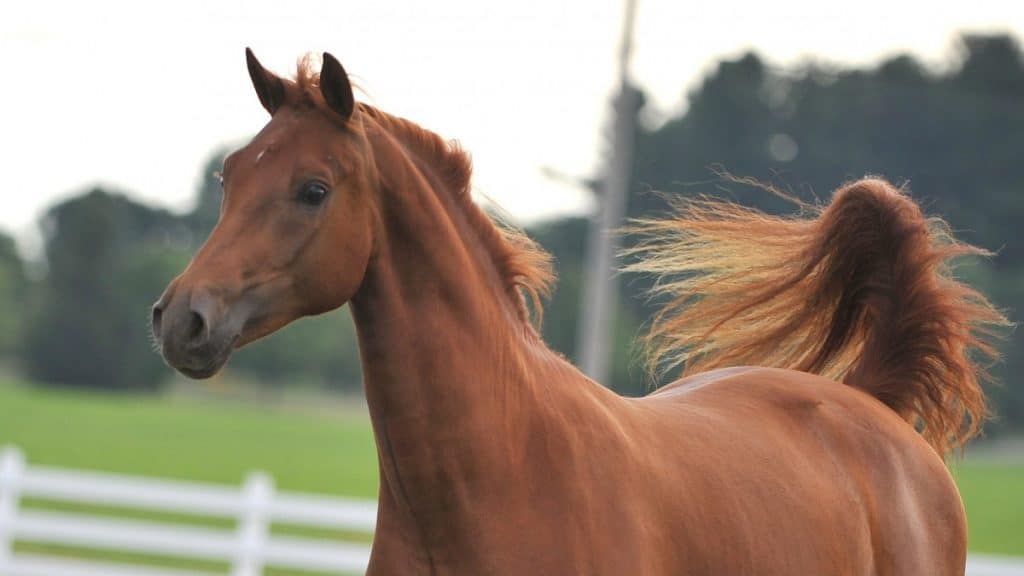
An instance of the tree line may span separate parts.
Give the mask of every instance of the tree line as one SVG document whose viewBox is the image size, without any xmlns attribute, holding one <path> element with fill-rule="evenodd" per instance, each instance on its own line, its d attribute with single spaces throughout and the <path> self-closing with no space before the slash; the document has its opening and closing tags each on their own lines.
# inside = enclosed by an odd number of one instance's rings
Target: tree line
<svg viewBox="0 0 1024 576">
<path fill-rule="evenodd" d="M 824 200 L 843 182 L 869 174 L 881 175 L 900 185 L 906 183 L 928 212 L 946 217 L 960 238 L 997 252 L 990 261 L 965 263 L 959 272 L 1011 313 L 1024 301 L 1024 245 L 1018 241 L 1019 222 L 1024 221 L 1024 57 L 1014 37 L 973 35 L 960 38 L 958 60 L 943 71 L 933 71 L 910 55 L 898 55 L 869 68 L 842 68 L 813 62 L 793 67 L 775 68 L 754 52 L 723 61 L 685 96 L 685 111 L 656 127 L 638 127 L 628 210 L 630 217 L 653 216 L 666 208 L 662 194 L 716 194 L 775 213 L 796 209 L 763 190 L 722 177 L 722 171 L 766 182 L 806 201 Z M 214 177 L 225 151 L 217 151 L 204 168 L 193 211 L 175 214 L 139 203 L 116 191 L 94 188 L 49 209 L 41 224 L 46 245 L 40 274 L 29 276 L 10 238 L 0 235 L 0 355 L 9 358 L 35 382 L 126 390 L 155 390 L 171 375 L 150 348 L 147 321 L 149 306 L 173 275 L 179 272 L 217 220 L 221 190 Z M 345 311 L 300 322 L 239 352 L 228 369 L 271 384 L 303 382 L 313 386 L 358 390 L 360 376 L 354 331 Z M 561 283 L 547 308 L 544 333 L 551 346 L 572 358 L 575 353 L 587 220 L 570 218 L 536 224 L 528 232 L 556 256 Z M 646 279 L 625 277 L 617 317 L 613 386 L 626 394 L 643 394 L 652 384 L 635 360 L 631 344 L 656 304 L 645 299 Z M 1024 427 L 1024 388 L 1013 377 L 1024 365 L 1024 347 L 1010 336 L 1004 344 L 1005 362 L 993 369 L 1005 384 L 991 389 L 1002 427 Z"/>
</svg>

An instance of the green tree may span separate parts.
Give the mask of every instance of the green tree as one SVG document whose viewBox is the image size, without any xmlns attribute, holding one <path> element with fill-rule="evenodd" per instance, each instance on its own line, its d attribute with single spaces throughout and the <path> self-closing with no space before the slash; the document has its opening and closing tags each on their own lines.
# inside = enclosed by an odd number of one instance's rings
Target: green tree
<svg viewBox="0 0 1024 576">
<path fill-rule="evenodd" d="M 831 191 L 846 181 L 873 173 L 910 186 L 927 211 L 946 217 L 961 238 L 999 252 L 994 260 L 975 269 L 970 278 L 1003 307 L 1024 310 L 1024 244 L 1016 241 L 1024 214 L 1024 163 L 1020 163 L 1020 144 L 1024 139 L 1024 66 L 1017 41 L 1006 36 L 967 36 L 961 40 L 961 65 L 945 73 L 931 73 L 911 56 L 899 55 L 867 69 L 843 69 L 816 63 L 785 69 L 769 67 L 753 52 L 719 63 L 687 97 L 685 112 L 656 128 L 637 132 L 628 213 L 631 217 L 660 216 L 667 207 L 661 194 L 712 194 L 775 213 L 792 213 L 796 207 L 760 189 L 721 177 L 720 170 L 766 182 L 808 201 L 828 198 Z M 585 227 L 577 220 L 545 223 L 534 230 L 541 242 L 555 252 L 564 283 L 548 309 L 545 332 L 554 347 L 572 356 L 576 340 L 569 334 L 575 330 Z M 1006 362 L 994 370 L 1006 384 L 991 391 L 1002 426 L 1024 426 L 1024 387 L 1016 376 L 1024 366 L 1024 348 L 1016 338 L 1005 344 Z M 644 294 L 650 279 L 626 276 L 622 282 L 622 298 L 635 326 L 650 316 L 659 302 L 648 302 Z M 615 366 L 616 389 L 644 392 L 643 371 Z"/>
<path fill-rule="evenodd" d="M 37 381 L 64 385 L 126 390 L 151 390 L 157 388 L 165 373 L 159 358 L 150 351 L 148 308 L 184 262 L 183 239 L 187 234 L 178 219 L 166 211 L 152 209 L 102 189 L 95 189 L 51 208 L 43 221 L 47 273 L 36 289 L 33 320 L 27 332 L 24 359 L 29 375 Z"/>
<path fill-rule="evenodd" d="M 962 39 L 962 66 L 945 74 L 930 74 L 914 58 L 901 54 L 869 70 L 842 70 L 816 64 L 785 70 L 767 68 L 753 53 L 722 63 L 689 95 L 687 112 L 656 129 L 638 133 L 630 216 L 648 216 L 665 207 L 656 195 L 640 193 L 652 189 L 674 194 L 712 193 L 772 212 L 792 212 L 795 208 L 763 191 L 717 177 L 713 169 L 720 166 L 735 174 L 771 183 L 806 200 L 824 199 L 842 182 L 868 174 L 880 174 L 897 183 L 907 182 L 928 211 L 947 217 L 962 238 L 999 252 L 977 281 L 1000 305 L 1019 310 L 1024 302 L 1024 246 L 1016 241 L 1024 211 L 1024 165 L 1020 161 L 1020 142 L 1024 141 L 1024 63 L 1016 40 L 1003 36 L 968 36 Z M 1024 361 L 1024 351 L 1013 339 L 1006 344 L 1007 363 L 998 369 L 1007 385 L 993 391 L 1002 425 L 1024 425 L 1024 388 L 1014 376 Z M 639 292 L 646 284 L 643 280 L 626 283 L 625 296 L 642 303 Z M 651 312 L 639 304 L 642 318 Z"/>
<path fill-rule="evenodd" d="M 26 276 L 24 264 L 18 253 L 13 238 L 4 234 L 0 233 L 0 358 L 13 356 L 18 350 L 23 326 L 25 319 L 25 301 L 28 291 L 28 281 Z"/>
<path fill-rule="evenodd" d="M 196 236 L 197 245 L 209 235 L 219 219 L 222 195 L 221 176 L 224 160 L 230 151 L 226 148 L 219 148 L 213 152 L 201 168 L 193 208 L 184 218 Z"/>
</svg>

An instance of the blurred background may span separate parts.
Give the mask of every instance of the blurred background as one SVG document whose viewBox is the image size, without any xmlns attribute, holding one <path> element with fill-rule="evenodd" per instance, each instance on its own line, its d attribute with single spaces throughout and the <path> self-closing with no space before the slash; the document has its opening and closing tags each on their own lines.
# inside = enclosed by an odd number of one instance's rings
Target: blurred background
<svg viewBox="0 0 1024 576">
<path fill-rule="evenodd" d="M 846 180 L 873 173 L 909 187 L 928 212 L 946 217 L 961 238 L 996 252 L 991 260 L 965 263 L 959 272 L 1015 318 L 1024 305 L 1024 247 L 1019 236 L 1024 214 L 1024 8 L 1014 3 L 977 1 L 936 6 L 868 0 L 834 7 L 804 1 L 692 3 L 640 0 L 631 24 L 622 4 L 585 2 L 386 2 L 206 3 L 37 2 L 8 8 L 0 28 L 2 134 L 0 148 L 0 445 L 17 446 L 31 464 L 237 485 L 250 469 L 266 470 L 280 489 L 367 498 L 376 497 L 376 455 L 363 400 L 354 331 L 346 309 L 301 321 L 237 353 L 223 374 L 200 384 L 180 379 L 151 351 L 148 308 L 216 224 L 220 202 L 217 172 L 225 154 L 256 133 L 266 120 L 246 75 L 242 48 L 250 45 L 268 68 L 288 76 L 304 52 L 332 51 L 360 84 L 364 100 L 459 141 L 473 154 L 480 202 L 507 215 L 556 256 L 560 283 L 546 309 L 544 334 L 550 346 L 577 360 L 584 351 L 586 285 L 612 279 L 607 327 L 605 382 L 624 395 L 643 395 L 655 385 L 638 364 L 633 341 L 652 312 L 643 278 L 612 276 L 593 225 L 617 220 L 616 201 L 627 218 L 656 214 L 665 207 L 657 192 L 717 194 L 773 212 L 792 210 L 773 196 L 722 177 L 725 172 L 766 182 L 808 201 L 824 200 Z M 985 435 L 951 463 L 970 516 L 972 553 L 1024 556 L 1024 344 L 1009 334 L 990 394 L 994 417 Z M 182 560 L 85 550 L 81 546 L 14 541 L 14 550 L 67 556 L 144 557 L 149 564 L 181 566 Z M 67 511 L 68 507 L 42 498 L 23 505 Z"/>
</svg>

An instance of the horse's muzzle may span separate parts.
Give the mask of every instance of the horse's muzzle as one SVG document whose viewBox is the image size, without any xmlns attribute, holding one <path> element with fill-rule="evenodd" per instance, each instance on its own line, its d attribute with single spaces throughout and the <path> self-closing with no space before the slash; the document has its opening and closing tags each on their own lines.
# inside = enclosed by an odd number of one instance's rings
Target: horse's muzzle
<svg viewBox="0 0 1024 576">
<path fill-rule="evenodd" d="M 152 309 L 152 333 L 161 353 L 167 364 L 190 378 L 202 379 L 211 377 L 222 368 L 230 356 L 245 320 L 238 310 L 232 311 L 213 295 L 211 291 L 201 288 L 190 290 L 179 290 L 172 284 Z"/>
</svg>

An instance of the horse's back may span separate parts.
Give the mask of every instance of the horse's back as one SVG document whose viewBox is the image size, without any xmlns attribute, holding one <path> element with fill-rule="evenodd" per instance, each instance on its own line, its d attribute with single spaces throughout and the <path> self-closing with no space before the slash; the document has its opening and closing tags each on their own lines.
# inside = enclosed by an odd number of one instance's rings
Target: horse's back
<svg viewBox="0 0 1024 576">
<path fill-rule="evenodd" d="M 787 370 L 742 367 L 718 370 L 683 379 L 633 403 L 646 430 L 639 435 L 665 458 L 657 467 L 665 493 L 676 493 L 678 529 L 690 532 L 682 545 L 703 547 L 709 559 L 732 558 L 729 566 L 701 564 L 701 551 L 684 560 L 701 573 L 963 574 L 966 526 L 960 498 L 944 463 L 915 430 L 882 403 L 860 391 L 819 376 Z M 730 552 L 713 550 L 717 546 L 730 546 Z"/>
</svg>

